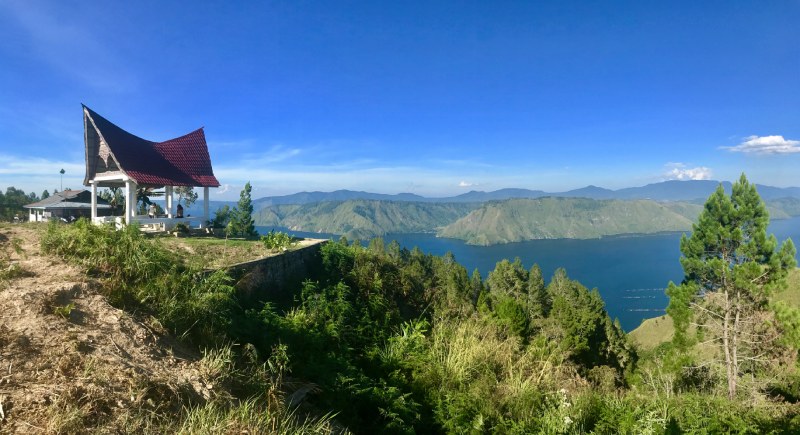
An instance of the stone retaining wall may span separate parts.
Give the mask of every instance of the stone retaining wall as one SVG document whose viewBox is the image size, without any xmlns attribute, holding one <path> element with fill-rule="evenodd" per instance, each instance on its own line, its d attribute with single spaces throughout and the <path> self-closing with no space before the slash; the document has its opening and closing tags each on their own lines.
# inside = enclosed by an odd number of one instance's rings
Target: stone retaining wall
<svg viewBox="0 0 800 435">
<path fill-rule="evenodd" d="M 237 296 L 243 305 L 256 307 L 258 303 L 267 301 L 272 302 L 279 306 L 289 306 L 300 289 L 303 281 L 309 279 L 313 280 L 318 277 L 322 269 L 321 248 L 328 240 L 320 240 L 316 243 L 280 254 L 230 266 L 226 268 L 229 273 L 236 281 Z"/>
</svg>

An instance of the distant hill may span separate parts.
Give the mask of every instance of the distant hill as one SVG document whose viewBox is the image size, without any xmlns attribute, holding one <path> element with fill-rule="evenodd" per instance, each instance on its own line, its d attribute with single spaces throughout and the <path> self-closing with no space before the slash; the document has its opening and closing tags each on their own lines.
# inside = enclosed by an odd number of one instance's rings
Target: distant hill
<svg viewBox="0 0 800 435">
<path fill-rule="evenodd" d="M 650 184 L 640 187 L 626 188 L 615 191 L 615 198 L 622 199 L 651 199 L 663 201 L 673 201 L 704 200 L 710 196 L 720 183 L 719 181 L 705 180 L 692 180 L 682 181 L 672 180 L 663 182 Z M 787 197 L 800 198 L 800 187 L 781 188 L 756 184 L 756 187 L 762 199 L 766 200 Z M 721 183 L 726 191 L 730 193 L 732 184 L 727 181 Z"/>
<path fill-rule="evenodd" d="M 490 192 L 473 191 L 453 197 L 433 199 L 431 200 L 446 202 L 482 202 L 515 198 L 537 198 L 550 195 L 548 193 L 540 190 L 533 190 L 513 188 L 508 188 Z"/>
<path fill-rule="evenodd" d="M 800 199 L 796 198 L 786 198 L 769 199 L 765 201 L 771 219 L 785 219 L 797 216 L 800 216 Z"/>
<path fill-rule="evenodd" d="M 350 200 L 346 201 L 330 201 L 299 205 L 281 205 L 266 207 L 253 214 L 257 226 L 284 226 L 298 231 L 330 233 L 344 235 L 349 238 L 369 238 L 390 233 L 434 232 L 439 228 L 457 220 L 481 205 L 474 203 L 436 203 L 366 200 Z"/>
<path fill-rule="evenodd" d="M 369 238 L 390 233 L 436 232 L 441 236 L 462 239 L 471 244 L 486 245 L 535 239 L 558 238 L 594 238 L 608 235 L 673 231 L 689 231 L 702 210 L 702 205 L 688 202 L 658 202 L 650 200 L 595 200 L 583 198 L 546 197 L 533 199 L 513 199 L 485 202 L 455 202 L 451 203 L 368 200 L 327 201 L 305 204 L 287 204 L 264 207 L 254 213 L 255 225 L 287 227 L 299 231 L 332 233 L 354 238 Z M 776 220 L 800 215 L 800 198 L 783 198 L 766 201 L 771 217 Z"/>
<path fill-rule="evenodd" d="M 644 320 L 641 325 L 628 334 L 637 347 L 642 350 L 650 350 L 662 343 L 671 340 L 674 335 L 674 327 L 672 319 L 669 315 L 664 315 L 657 317 Z M 772 295 L 770 299 L 775 302 L 782 301 L 795 308 L 800 308 L 800 269 L 797 268 L 790 272 L 787 279 L 788 283 L 787 288 Z"/>
<path fill-rule="evenodd" d="M 573 197 L 597 199 L 611 199 L 615 198 L 615 191 L 591 185 L 586 187 L 565 192 L 548 195 L 550 196 L 569 197 Z"/>
<path fill-rule="evenodd" d="M 461 239 L 470 244 L 487 245 L 539 239 L 572 238 L 580 239 L 623 234 L 643 234 L 670 231 L 686 231 L 691 229 L 692 220 L 662 204 L 647 200 L 624 201 L 618 200 L 594 200 L 582 198 L 557 198 L 550 197 L 535 199 L 517 199 L 488 203 L 441 230 L 439 236 Z"/>
<path fill-rule="evenodd" d="M 341 190 L 330 192 L 302 192 L 289 195 L 266 197 L 254 200 L 254 207 L 258 209 L 274 205 L 297 204 L 305 204 L 328 201 L 345 201 L 354 199 L 417 202 L 454 203 L 465 203 L 484 202 L 518 198 L 534 199 L 551 196 L 559 197 L 599 199 L 650 199 L 658 201 L 688 201 L 702 204 L 721 182 L 707 180 L 696 180 L 680 181 L 672 180 L 635 187 L 612 190 L 592 185 L 564 192 L 552 192 L 515 188 L 507 188 L 489 192 L 479 191 L 472 191 L 452 197 L 430 198 L 410 193 L 382 194 L 359 191 Z M 800 198 L 800 187 L 781 188 L 762 185 L 755 185 L 764 200 L 783 198 Z M 722 182 L 726 191 L 730 192 L 731 182 Z"/>
<path fill-rule="evenodd" d="M 416 202 L 427 201 L 431 200 L 415 194 L 407 193 L 403 193 L 392 195 L 366 192 L 360 191 L 339 190 L 331 192 L 322 192 L 318 191 L 310 192 L 301 192 L 289 195 L 281 196 L 265 197 L 253 200 L 254 208 L 258 209 L 275 205 L 298 204 L 305 204 L 329 201 L 344 201 L 357 199 L 372 200 L 399 201 L 405 201 Z"/>
</svg>

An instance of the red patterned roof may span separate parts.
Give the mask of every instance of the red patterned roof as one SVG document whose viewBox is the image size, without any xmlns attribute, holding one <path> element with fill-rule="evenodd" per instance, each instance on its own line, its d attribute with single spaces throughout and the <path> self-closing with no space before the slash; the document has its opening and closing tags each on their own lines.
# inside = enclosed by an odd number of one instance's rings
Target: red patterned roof
<svg viewBox="0 0 800 435">
<path fill-rule="evenodd" d="M 218 187 L 220 184 L 213 173 L 204 132 L 202 128 L 180 137 L 161 142 L 153 142 L 138 137 L 122 129 L 85 106 L 85 114 L 89 119 L 85 121 L 85 129 L 96 128 L 97 135 L 86 133 L 87 161 L 87 171 L 85 185 L 97 172 L 97 156 L 101 139 L 105 141 L 120 169 L 140 185 L 161 186 L 169 185 L 176 186 L 189 186 Z"/>
</svg>

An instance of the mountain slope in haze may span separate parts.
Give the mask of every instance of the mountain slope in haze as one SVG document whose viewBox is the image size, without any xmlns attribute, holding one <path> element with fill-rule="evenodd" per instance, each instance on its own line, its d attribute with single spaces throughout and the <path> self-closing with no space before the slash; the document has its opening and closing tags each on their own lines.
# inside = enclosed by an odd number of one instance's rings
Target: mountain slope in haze
<svg viewBox="0 0 800 435">
<path fill-rule="evenodd" d="M 800 199 L 788 197 L 771 199 L 765 201 L 769 212 L 770 219 L 787 219 L 793 217 L 800 216 Z"/>
<path fill-rule="evenodd" d="M 470 244 L 487 245 L 539 239 L 572 238 L 580 239 L 623 234 L 643 234 L 670 231 L 686 231 L 691 229 L 692 220 L 662 204 L 647 200 L 626 201 L 616 200 L 594 200 L 582 198 L 559 198 L 550 197 L 537 199 L 518 199 L 488 203 L 439 231 L 438 236 L 461 239 Z"/>
<path fill-rule="evenodd" d="M 301 192 L 293 194 L 281 196 L 265 197 L 254 200 L 253 203 L 256 209 L 277 205 L 296 204 L 306 204 L 327 201 L 344 201 L 357 199 L 395 201 L 406 201 L 417 202 L 428 201 L 429 199 L 415 194 L 407 193 L 400 193 L 395 195 L 374 193 L 361 191 L 339 190 L 331 192 L 322 192 L 318 191 L 310 192 Z"/>
<path fill-rule="evenodd" d="M 705 200 L 714 192 L 719 184 L 730 194 L 732 183 L 727 181 L 722 182 L 710 180 L 671 180 L 639 187 L 625 188 L 614 191 L 614 198 L 621 199 L 651 199 L 663 201 L 670 201 Z M 757 191 L 763 200 L 774 199 L 788 197 L 800 198 L 800 188 L 796 187 L 781 188 L 756 184 Z"/>
<path fill-rule="evenodd" d="M 374 200 L 445 203 L 482 202 L 517 198 L 566 197 L 598 199 L 650 199 L 660 201 L 681 201 L 704 202 L 713 192 L 720 183 L 719 181 L 705 180 L 689 180 L 683 181 L 671 180 L 643 186 L 612 190 L 592 185 L 564 192 L 552 192 L 515 188 L 507 188 L 489 192 L 479 191 L 472 191 L 452 197 L 430 198 L 410 193 L 382 194 L 360 191 L 340 190 L 329 192 L 303 192 L 281 196 L 265 197 L 254 200 L 254 208 L 258 209 L 274 205 L 297 204 L 306 204 L 327 201 L 343 201 L 359 199 Z M 756 184 L 760 196 L 765 200 L 789 197 L 800 199 L 800 187 L 781 188 Z M 731 188 L 731 182 L 721 182 L 728 193 Z"/>
<path fill-rule="evenodd" d="M 434 199 L 435 201 L 454 202 L 483 202 L 495 200 L 500 200 L 516 198 L 536 198 L 548 196 L 548 193 L 540 190 L 534 190 L 514 188 L 507 188 L 490 192 L 478 191 L 474 190 L 454 197 Z"/>
<path fill-rule="evenodd" d="M 703 205 L 686 202 L 658 202 L 647 200 L 595 200 L 583 198 L 562 198 L 549 197 L 534 199 L 514 199 L 484 203 L 439 203 L 365 200 L 331 201 L 299 205 L 291 204 L 266 207 L 253 213 L 256 225 L 271 227 L 280 226 L 299 231 L 332 233 L 354 238 L 368 238 L 389 233 L 438 232 L 439 236 L 463 239 L 469 243 L 483 245 L 544 238 L 592 238 L 606 235 L 674 231 L 688 231 L 701 212 Z M 800 198 L 783 198 L 766 201 L 771 219 L 783 219 L 800 215 Z"/>
<path fill-rule="evenodd" d="M 389 233 L 409 233 L 432 232 L 466 215 L 480 205 L 473 203 L 434 203 L 368 200 L 350 200 L 346 201 L 330 201 L 299 205 L 281 205 L 264 208 L 254 214 L 255 224 L 261 226 L 282 226 L 298 231 L 330 233 L 344 235 L 349 238 L 368 238 Z"/>
<path fill-rule="evenodd" d="M 570 197 L 597 199 L 611 199 L 615 198 L 615 191 L 592 185 L 590 185 L 583 188 L 576 189 L 560 193 L 548 195 L 549 196 Z"/>
</svg>

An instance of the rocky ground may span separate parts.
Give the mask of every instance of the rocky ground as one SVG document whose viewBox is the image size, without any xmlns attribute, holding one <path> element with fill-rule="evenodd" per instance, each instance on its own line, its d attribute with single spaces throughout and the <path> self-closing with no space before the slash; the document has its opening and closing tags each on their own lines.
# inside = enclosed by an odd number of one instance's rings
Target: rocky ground
<svg viewBox="0 0 800 435">
<path fill-rule="evenodd" d="M 189 404 L 202 401 L 209 396 L 211 387 L 202 380 L 199 367 L 200 356 L 164 333 L 158 322 L 146 315 L 138 318 L 110 305 L 101 293 L 101 286 L 83 274 L 79 269 L 56 258 L 42 255 L 39 248 L 39 234 L 43 228 L 32 224 L 0 225 L 0 266 L 17 270 L 13 277 L 0 280 L 0 433 L 71 433 L 88 429 L 102 433 L 145 431 L 158 427 L 159 419 Z"/>
</svg>

